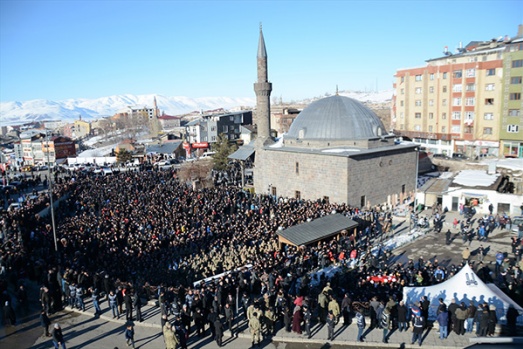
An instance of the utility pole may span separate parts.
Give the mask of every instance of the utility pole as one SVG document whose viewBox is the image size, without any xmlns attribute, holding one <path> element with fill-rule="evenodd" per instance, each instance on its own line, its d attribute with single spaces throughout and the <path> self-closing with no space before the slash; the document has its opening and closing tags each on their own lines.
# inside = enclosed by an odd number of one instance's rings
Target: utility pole
<svg viewBox="0 0 523 349">
<path fill-rule="evenodd" d="M 58 252 L 57 242 L 56 231 L 55 223 L 54 210 L 54 205 L 53 196 L 52 185 L 51 166 L 50 159 L 49 136 L 49 131 L 46 130 L 47 153 L 48 173 L 48 188 L 50 200 L 50 207 L 52 226 L 53 236 L 54 242 L 55 252 Z"/>
</svg>

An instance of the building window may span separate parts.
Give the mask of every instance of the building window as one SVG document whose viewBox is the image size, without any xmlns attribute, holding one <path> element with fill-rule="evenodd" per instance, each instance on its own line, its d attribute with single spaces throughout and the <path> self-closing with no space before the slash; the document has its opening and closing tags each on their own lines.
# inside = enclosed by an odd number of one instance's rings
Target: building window
<svg viewBox="0 0 523 349">
<path fill-rule="evenodd" d="M 509 83 L 514 84 L 522 84 L 522 78 L 521 76 L 517 76 L 515 77 L 511 77 L 511 82 Z"/>
<path fill-rule="evenodd" d="M 295 170 L 296 174 L 299 174 L 299 162 L 296 162 L 295 165 Z"/>
<path fill-rule="evenodd" d="M 520 116 L 520 110 L 518 109 L 510 109 L 509 112 L 509 116 Z"/>
<path fill-rule="evenodd" d="M 404 95 L 404 88 L 402 88 L 401 91 L 401 95 Z"/>
<path fill-rule="evenodd" d="M 518 68 L 523 67 L 523 59 L 519 59 L 521 60 L 516 60 L 512 61 L 512 68 Z"/>
<path fill-rule="evenodd" d="M 493 131 L 493 128 L 491 127 L 484 127 L 483 130 L 483 134 L 486 135 L 492 135 Z"/>
<path fill-rule="evenodd" d="M 461 112 L 453 112 L 452 115 L 452 120 L 460 120 L 461 118 Z"/>
<path fill-rule="evenodd" d="M 429 88 L 429 93 L 433 93 L 434 92 L 434 88 L 435 87 L 431 86 Z"/>
<path fill-rule="evenodd" d="M 486 98 L 485 101 L 485 105 L 494 105 L 494 98 Z"/>
<path fill-rule="evenodd" d="M 455 125 L 451 127 L 451 133 L 458 133 L 462 132 L 460 131 L 460 127 L 459 125 Z"/>
<path fill-rule="evenodd" d="M 470 98 L 466 98 L 465 103 L 466 106 L 474 106 L 475 104 L 475 98 L 473 97 L 468 97 Z"/>
<path fill-rule="evenodd" d="M 360 197 L 360 206 L 362 207 L 366 206 L 366 196 L 364 195 Z"/>
<path fill-rule="evenodd" d="M 212 142 L 216 141 L 216 136 L 211 136 L 211 140 Z"/>
<path fill-rule="evenodd" d="M 405 82 L 404 81 L 404 77 L 402 75 L 401 79 L 401 83 Z"/>
<path fill-rule="evenodd" d="M 447 72 L 443 72 L 442 77 L 443 79 L 447 79 Z"/>
<path fill-rule="evenodd" d="M 434 115 L 431 111 L 429 114 L 429 119 L 433 119 L 434 117 Z"/>
<path fill-rule="evenodd" d="M 446 133 L 446 126 L 442 126 L 441 128 L 441 132 L 444 133 Z"/>
<path fill-rule="evenodd" d="M 464 133 L 469 134 L 473 133 L 473 127 L 471 126 L 465 126 L 464 131 Z"/>
<path fill-rule="evenodd" d="M 431 125 L 428 126 L 428 131 L 431 132 L 433 132 L 433 126 Z"/>
<path fill-rule="evenodd" d="M 434 73 L 431 73 L 429 77 L 431 81 L 434 80 Z"/>
<path fill-rule="evenodd" d="M 521 100 L 521 93 L 510 93 L 509 95 L 509 99 L 512 100 Z"/>
<path fill-rule="evenodd" d="M 447 113 L 445 112 L 443 113 L 442 114 L 442 119 L 445 120 L 447 119 Z"/>
<path fill-rule="evenodd" d="M 228 125 L 223 125 L 222 128 L 223 133 L 228 133 Z"/>
<path fill-rule="evenodd" d="M 519 125 L 507 125 L 507 132 L 510 133 L 518 133 L 519 131 Z"/>
<path fill-rule="evenodd" d="M 415 106 L 422 106 L 422 101 L 420 100 L 416 100 L 415 102 Z"/>
<path fill-rule="evenodd" d="M 272 186 L 271 187 L 271 194 L 274 196 L 278 195 L 277 194 L 277 192 L 276 187 Z"/>
<path fill-rule="evenodd" d="M 447 92 L 447 86 L 443 86 L 442 88 L 442 92 L 445 93 Z"/>
<path fill-rule="evenodd" d="M 495 84 L 493 83 L 489 83 L 485 85 L 485 90 L 488 91 L 494 91 L 495 87 Z"/>
<path fill-rule="evenodd" d="M 454 84 L 453 87 L 453 92 L 462 92 L 462 84 Z"/>
<path fill-rule="evenodd" d="M 400 112 L 400 118 L 403 119 L 404 117 L 404 113 L 402 112 Z"/>
<path fill-rule="evenodd" d="M 475 113 L 471 111 L 467 112 L 465 114 L 465 120 L 474 120 Z"/>
<path fill-rule="evenodd" d="M 422 92 L 422 88 L 421 87 L 417 87 L 416 89 L 415 87 L 415 94 L 421 94 Z"/>
<path fill-rule="evenodd" d="M 484 116 L 484 120 L 493 120 L 494 118 L 494 114 L 492 113 L 485 113 Z"/>
<path fill-rule="evenodd" d="M 453 98 L 453 106 L 461 106 L 462 104 L 462 99 L 460 98 Z"/>
<path fill-rule="evenodd" d="M 475 69 L 471 68 L 473 69 L 467 69 L 467 73 L 466 71 L 467 77 L 475 77 Z"/>
<path fill-rule="evenodd" d="M 419 125 L 414 125 L 414 130 L 417 131 L 421 131 L 421 125 L 417 124 Z"/>
<path fill-rule="evenodd" d="M 462 78 L 462 70 L 457 70 L 453 72 L 453 77 L 456 78 Z"/>
<path fill-rule="evenodd" d="M 417 119 L 421 119 L 421 113 L 415 113 L 415 118 Z"/>
<path fill-rule="evenodd" d="M 444 99 L 442 101 L 442 106 L 447 106 L 447 101 L 448 100 Z"/>
<path fill-rule="evenodd" d="M 422 81 L 422 75 L 416 75 L 415 77 L 415 81 Z"/>
<path fill-rule="evenodd" d="M 404 105 L 404 101 L 402 101 L 404 100 L 400 101 L 400 106 L 403 107 Z"/>
<path fill-rule="evenodd" d="M 295 197 L 297 200 L 301 200 L 301 192 L 299 191 L 295 191 Z"/>
<path fill-rule="evenodd" d="M 429 106 L 434 106 L 434 100 L 430 99 L 432 100 L 429 100 Z"/>
<path fill-rule="evenodd" d="M 475 84 L 471 83 L 472 84 L 467 84 L 466 86 L 466 90 L 469 91 L 475 91 Z"/>
<path fill-rule="evenodd" d="M 488 69 L 486 73 L 487 76 L 494 76 L 495 74 L 495 68 L 491 69 Z"/>
</svg>

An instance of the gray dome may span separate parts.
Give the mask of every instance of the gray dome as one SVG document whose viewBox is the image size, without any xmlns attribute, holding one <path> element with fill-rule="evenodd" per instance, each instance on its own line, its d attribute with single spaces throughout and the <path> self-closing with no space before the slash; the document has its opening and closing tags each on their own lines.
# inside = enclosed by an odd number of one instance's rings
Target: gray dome
<svg viewBox="0 0 523 349">
<path fill-rule="evenodd" d="M 366 139 L 378 137 L 386 134 L 384 125 L 375 113 L 359 102 L 350 98 L 337 95 L 321 99 L 312 103 L 299 114 L 293 122 L 285 138 L 289 138 L 305 140 L 345 140 Z"/>
</svg>

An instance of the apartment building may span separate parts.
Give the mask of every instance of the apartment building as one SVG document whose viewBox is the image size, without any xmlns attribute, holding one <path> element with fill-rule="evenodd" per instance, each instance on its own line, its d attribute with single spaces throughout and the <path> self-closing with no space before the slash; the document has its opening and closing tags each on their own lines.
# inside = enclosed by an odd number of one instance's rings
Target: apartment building
<svg viewBox="0 0 523 349">
<path fill-rule="evenodd" d="M 412 139 L 426 148 L 430 152 L 451 155 L 455 152 L 464 153 L 472 157 L 484 155 L 502 156 L 506 155 L 523 157 L 522 143 L 523 135 L 523 107 L 521 98 L 523 69 L 521 65 L 523 52 L 523 25 L 520 25 L 516 39 L 507 37 L 485 42 L 473 41 L 453 54 L 446 50 L 443 57 L 427 60 L 427 66 L 398 70 L 395 76 L 393 104 L 392 109 L 392 125 L 396 134 Z"/>
</svg>

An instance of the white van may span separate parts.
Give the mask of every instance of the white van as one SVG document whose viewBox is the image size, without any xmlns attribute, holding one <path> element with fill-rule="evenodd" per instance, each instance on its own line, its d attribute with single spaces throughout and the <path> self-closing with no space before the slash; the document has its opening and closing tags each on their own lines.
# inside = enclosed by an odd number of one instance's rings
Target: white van
<svg viewBox="0 0 523 349">
<path fill-rule="evenodd" d="M 215 155 L 215 152 L 208 152 L 204 153 L 200 158 L 202 159 L 211 158 Z"/>
</svg>

